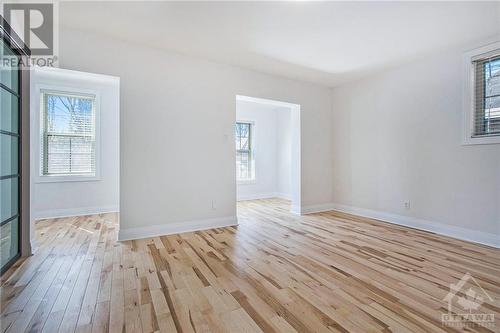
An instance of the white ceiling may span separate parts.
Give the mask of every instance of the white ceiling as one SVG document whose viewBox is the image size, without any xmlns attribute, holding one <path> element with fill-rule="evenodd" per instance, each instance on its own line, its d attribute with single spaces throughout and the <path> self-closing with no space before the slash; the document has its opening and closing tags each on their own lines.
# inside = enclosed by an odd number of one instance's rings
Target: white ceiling
<svg viewBox="0 0 500 333">
<path fill-rule="evenodd" d="M 90 30 L 124 40 L 173 51 L 282 76 L 333 86 L 424 56 L 437 50 L 474 42 L 500 34 L 500 2 L 298 2 L 93 2 L 64 2 L 60 4 L 60 16 L 62 29 L 69 27 L 82 30 Z"/>
</svg>

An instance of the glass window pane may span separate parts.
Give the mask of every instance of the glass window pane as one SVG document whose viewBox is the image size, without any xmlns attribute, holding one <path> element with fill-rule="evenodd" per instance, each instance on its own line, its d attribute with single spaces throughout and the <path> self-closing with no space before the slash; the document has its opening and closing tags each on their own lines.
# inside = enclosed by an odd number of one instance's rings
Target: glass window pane
<svg viewBox="0 0 500 333">
<path fill-rule="evenodd" d="M 253 178 L 252 165 L 251 138 L 252 134 L 251 135 L 252 125 L 249 123 L 236 123 L 235 129 L 236 149 L 236 169 L 237 179 L 244 180 L 248 180 Z"/>
<path fill-rule="evenodd" d="M 83 137 L 64 135 L 47 135 L 47 168 L 46 173 L 51 174 L 90 173 L 94 172 L 95 168 L 94 139 L 90 137 Z"/>
<path fill-rule="evenodd" d="M 9 178 L 7 179 L 0 180 L 0 202 L 1 206 L 0 213 L 0 221 L 4 221 L 12 216 L 17 215 L 18 211 L 18 178 Z"/>
<path fill-rule="evenodd" d="M 484 67 L 485 71 L 485 97 L 492 96 L 500 95 L 500 58 L 492 61 L 485 63 Z"/>
<path fill-rule="evenodd" d="M 70 138 L 69 136 L 49 135 L 47 136 L 46 159 L 46 169 L 44 173 L 51 174 L 66 174 L 70 173 L 70 161 L 71 157 Z"/>
<path fill-rule="evenodd" d="M 93 159 L 94 153 L 94 143 L 92 138 L 86 137 L 71 137 L 71 173 L 91 173 L 93 169 L 94 163 Z"/>
<path fill-rule="evenodd" d="M 236 149 L 241 149 L 241 143 L 240 145 L 241 137 L 241 125 L 240 123 L 236 123 L 235 128 L 235 137 Z"/>
<path fill-rule="evenodd" d="M 18 94 L 18 77 L 19 75 L 16 60 L 18 58 L 15 54 L 4 42 L 0 40 L 1 45 L 0 50 L 1 54 L 0 69 L 0 82 Z M 3 61 L 7 59 L 13 61 Z M 13 64 L 16 67 L 12 67 Z"/>
<path fill-rule="evenodd" d="M 16 218 L 0 227 L 0 254 L 1 268 L 18 253 L 19 247 L 18 240 L 19 242 L 19 232 L 18 225 L 19 227 L 18 219 Z"/>
<path fill-rule="evenodd" d="M 6 131 L 18 134 L 18 97 L 15 95 L 0 87 L 0 129 Z"/>
<path fill-rule="evenodd" d="M 485 98 L 485 117 L 489 117 L 494 118 L 500 117 L 500 96 L 495 96 L 497 97 L 489 97 Z"/>
<path fill-rule="evenodd" d="M 250 129 L 251 124 L 247 123 L 236 123 L 236 130 L 235 134 L 236 144 L 236 149 L 249 149 Z"/>
<path fill-rule="evenodd" d="M 46 124 L 47 132 L 81 134 L 91 135 L 94 131 L 94 122 L 93 105 L 94 99 L 89 97 L 72 96 L 52 94 L 45 94 Z"/>
<path fill-rule="evenodd" d="M 240 179 L 250 179 L 251 177 L 251 169 L 250 165 L 251 161 L 250 157 L 249 152 L 237 152 L 236 155 L 236 164 L 237 178 Z"/>
<path fill-rule="evenodd" d="M 484 126 L 487 133 L 500 133 L 500 96 L 496 97 L 486 98 L 485 104 L 484 117 Z"/>
<path fill-rule="evenodd" d="M 239 149 L 248 150 L 249 148 L 249 144 L 248 139 L 250 138 L 246 137 L 242 137 L 240 143 L 241 148 Z"/>
<path fill-rule="evenodd" d="M 42 96 L 43 108 L 43 112 L 42 116 L 44 124 L 43 167 L 42 172 L 47 175 L 56 174 L 62 175 L 67 174 L 95 174 L 95 97 L 58 93 L 44 92 Z"/>
<path fill-rule="evenodd" d="M 0 171 L 0 176 L 6 176 L 16 174 L 18 174 L 18 137 L 5 134 L 0 134 L 0 146 L 1 150 Z"/>
</svg>

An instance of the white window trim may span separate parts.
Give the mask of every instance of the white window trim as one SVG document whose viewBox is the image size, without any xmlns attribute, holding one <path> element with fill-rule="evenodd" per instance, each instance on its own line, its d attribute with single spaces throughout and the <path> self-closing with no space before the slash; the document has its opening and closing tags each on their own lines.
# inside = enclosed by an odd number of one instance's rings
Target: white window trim
<svg viewBox="0 0 500 333">
<path fill-rule="evenodd" d="M 34 96 L 36 103 L 35 122 L 38 126 L 36 134 L 37 136 L 37 143 L 34 148 L 35 172 L 34 182 L 37 183 L 64 182 L 75 182 L 82 181 L 86 182 L 91 181 L 100 181 L 101 146 L 100 135 L 100 92 L 96 90 L 83 89 L 81 88 L 70 86 L 62 86 L 47 84 L 36 84 Z M 42 170 L 41 157 L 42 143 L 40 139 L 44 129 L 41 120 L 41 94 L 48 91 L 49 92 L 58 92 L 73 95 L 91 95 L 95 96 L 95 175 L 82 174 L 54 175 L 43 175 Z"/>
<path fill-rule="evenodd" d="M 253 173 L 253 177 L 250 179 L 237 179 L 237 184 L 240 185 L 249 185 L 256 184 L 257 182 L 257 171 L 255 159 L 257 148 L 256 141 L 257 143 L 256 136 L 256 132 L 257 134 L 256 128 L 257 128 L 255 120 L 250 120 L 238 119 L 237 118 L 236 123 L 250 123 L 252 132 L 251 137 L 251 148 L 252 146 L 251 153 L 251 160 Z M 234 128 L 233 130 L 233 136 L 234 134 Z"/>
<path fill-rule="evenodd" d="M 500 135 L 496 135 L 480 137 L 472 137 L 473 129 L 474 105 L 474 67 L 471 61 L 480 56 L 492 52 L 500 50 L 500 42 L 495 42 L 470 51 L 464 54 L 464 75 L 463 84 L 464 82 L 463 93 L 464 97 L 463 104 L 463 123 L 462 144 L 465 145 L 488 144 L 500 144 Z"/>
</svg>

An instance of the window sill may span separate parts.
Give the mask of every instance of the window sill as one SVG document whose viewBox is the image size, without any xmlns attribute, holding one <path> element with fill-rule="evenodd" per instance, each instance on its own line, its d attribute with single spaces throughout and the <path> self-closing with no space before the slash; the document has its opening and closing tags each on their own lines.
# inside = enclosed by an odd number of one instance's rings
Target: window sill
<svg viewBox="0 0 500 333">
<path fill-rule="evenodd" d="M 475 138 L 469 137 L 465 138 L 463 141 L 462 145 L 479 145 L 496 144 L 500 144 L 500 135 L 496 135 L 494 136 L 474 137 Z"/>
<path fill-rule="evenodd" d="M 248 185 L 255 184 L 257 183 L 256 179 L 250 179 L 246 180 L 237 180 L 237 184 L 240 185 Z"/>
<path fill-rule="evenodd" d="M 96 175 L 95 176 L 89 175 L 47 175 L 43 176 L 37 176 L 34 182 L 37 183 L 48 183 L 71 182 L 83 182 L 100 181 L 100 177 Z"/>
</svg>

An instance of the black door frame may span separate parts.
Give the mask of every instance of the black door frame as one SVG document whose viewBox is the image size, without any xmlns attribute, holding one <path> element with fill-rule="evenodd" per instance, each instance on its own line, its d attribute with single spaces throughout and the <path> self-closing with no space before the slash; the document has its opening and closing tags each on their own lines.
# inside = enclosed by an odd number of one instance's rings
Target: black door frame
<svg viewBox="0 0 500 333">
<path fill-rule="evenodd" d="M 18 93 L 14 92 L 7 87 L 1 84 L 0 89 L 4 89 L 18 96 L 18 135 L 17 133 L 18 141 L 18 214 L 4 222 L 6 223 L 17 217 L 18 219 L 18 253 L 4 265 L 0 270 L 0 276 L 6 271 L 21 257 L 23 246 L 22 242 L 27 240 L 22 237 L 24 227 L 27 226 L 29 231 L 29 214 L 22 214 L 26 209 L 23 204 L 25 196 L 29 196 L 29 193 L 25 193 L 23 183 L 29 182 L 29 169 L 25 172 L 24 164 L 25 160 L 23 156 L 23 143 L 26 137 L 23 132 L 24 122 L 29 120 L 29 116 L 26 121 L 23 116 L 23 100 L 24 96 L 23 89 L 25 83 L 22 74 L 22 64 L 18 69 Z M 31 52 L 18 35 L 13 30 L 4 18 L 0 14 L 0 36 L 5 44 L 9 46 L 12 51 L 21 59 L 25 57 L 26 59 L 30 57 Z M 7 176 L 2 178 L 12 178 L 12 176 Z"/>
</svg>

